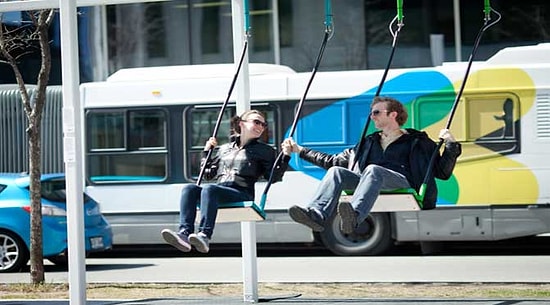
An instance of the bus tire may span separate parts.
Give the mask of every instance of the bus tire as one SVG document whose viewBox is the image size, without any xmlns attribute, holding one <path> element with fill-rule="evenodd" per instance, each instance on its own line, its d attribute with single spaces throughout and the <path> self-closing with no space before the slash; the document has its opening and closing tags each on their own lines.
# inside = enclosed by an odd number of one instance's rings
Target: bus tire
<svg viewBox="0 0 550 305">
<path fill-rule="evenodd" d="M 340 218 L 337 214 L 329 219 L 324 231 L 319 233 L 322 241 L 325 247 L 335 254 L 344 256 L 377 255 L 382 254 L 387 251 L 393 246 L 394 242 L 392 238 L 390 217 L 388 213 L 370 213 L 366 220 L 358 226 L 357 230 L 351 234 L 345 234 L 340 231 Z"/>
</svg>

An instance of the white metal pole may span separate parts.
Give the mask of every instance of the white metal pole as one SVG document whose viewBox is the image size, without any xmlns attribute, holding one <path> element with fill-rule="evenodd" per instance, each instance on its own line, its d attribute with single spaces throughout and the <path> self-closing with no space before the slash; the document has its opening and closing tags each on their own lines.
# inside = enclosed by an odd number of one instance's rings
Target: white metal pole
<svg viewBox="0 0 550 305">
<path fill-rule="evenodd" d="M 67 205 L 69 274 L 69 284 L 70 304 L 86 304 L 86 289 L 84 227 L 83 189 L 82 136 L 82 121 L 79 94 L 79 70 L 77 20 L 76 1 L 59 0 L 60 16 L 61 40 L 62 83 L 63 105 L 64 160 L 65 165 Z"/>
<path fill-rule="evenodd" d="M 241 225 L 242 260 L 243 268 L 243 298 L 245 302 L 258 302 L 258 297 L 257 255 L 256 250 L 256 231 L 255 222 L 243 221 Z M 234 57 L 235 67 L 239 63 L 242 50 L 246 38 L 244 31 L 244 0 L 232 0 L 232 24 Z M 242 66 L 236 82 L 236 109 L 238 114 L 250 109 L 249 73 L 248 58 L 248 51 L 244 58 Z"/>
<path fill-rule="evenodd" d="M 455 33 L 455 57 L 457 62 L 461 62 L 462 60 L 462 56 L 461 51 L 462 47 L 461 36 L 461 30 L 460 9 L 460 5 L 459 0 L 453 0 L 454 23 Z"/>
<path fill-rule="evenodd" d="M 280 46 L 280 34 L 279 25 L 278 4 L 278 0 L 272 0 L 272 25 L 273 41 L 274 59 L 274 63 L 278 65 L 281 63 Z"/>
</svg>

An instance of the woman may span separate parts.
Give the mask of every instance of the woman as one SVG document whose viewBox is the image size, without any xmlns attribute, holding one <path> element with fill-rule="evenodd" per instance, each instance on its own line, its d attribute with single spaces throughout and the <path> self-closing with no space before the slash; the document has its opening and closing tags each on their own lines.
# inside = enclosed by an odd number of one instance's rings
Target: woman
<svg viewBox="0 0 550 305">
<path fill-rule="evenodd" d="M 216 156 L 210 160 L 206 160 L 207 153 L 217 145 L 216 138 L 212 137 L 205 144 L 203 162 L 207 162 L 204 174 L 205 179 L 217 178 L 217 183 L 201 186 L 193 184 L 185 185 L 182 190 L 180 205 L 180 223 L 178 233 L 168 229 L 162 230 L 161 234 L 167 243 L 184 252 L 189 252 L 193 246 L 201 253 L 209 253 L 209 242 L 213 233 L 219 202 L 234 202 L 254 200 L 254 186 L 257 180 L 262 177 L 268 179 L 276 157 L 276 151 L 270 146 L 259 140 L 267 126 L 264 115 L 256 110 L 248 110 L 240 116 L 233 117 L 231 121 L 232 129 L 231 142 L 221 145 Z M 282 160 L 275 170 L 273 181 L 280 181 L 290 159 L 291 147 L 284 146 Z M 200 204 L 201 215 L 197 234 L 194 229 L 197 204 Z"/>
</svg>

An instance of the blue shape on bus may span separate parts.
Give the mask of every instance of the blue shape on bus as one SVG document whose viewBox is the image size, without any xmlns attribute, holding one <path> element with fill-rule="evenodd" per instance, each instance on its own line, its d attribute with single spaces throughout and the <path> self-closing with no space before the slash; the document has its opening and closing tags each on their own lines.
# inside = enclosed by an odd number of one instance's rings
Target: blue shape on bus
<svg viewBox="0 0 550 305">
<path fill-rule="evenodd" d="M 328 153 L 337 153 L 356 144 L 366 122 L 367 116 L 370 112 L 370 104 L 376 93 L 378 87 L 374 87 L 356 96 L 336 101 L 327 106 L 304 117 L 299 120 L 294 138 L 299 144 L 310 148 Z M 387 95 L 396 98 L 405 105 L 409 105 L 421 96 L 429 95 L 452 88 L 452 83 L 446 76 L 439 72 L 430 70 L 405 73 L 387 81 L 381 91 L 381 96 Z M 298 156 L 294 156 L 289 163 L 291 167 L 319 180 L 324 176 L 325 170 L 300 159 Z M 374 126 L 370 125 L 368 131 L 374 131 Z M 284 135 L 288 137 L 290 130 L 289 128 Z"/>
</svg>

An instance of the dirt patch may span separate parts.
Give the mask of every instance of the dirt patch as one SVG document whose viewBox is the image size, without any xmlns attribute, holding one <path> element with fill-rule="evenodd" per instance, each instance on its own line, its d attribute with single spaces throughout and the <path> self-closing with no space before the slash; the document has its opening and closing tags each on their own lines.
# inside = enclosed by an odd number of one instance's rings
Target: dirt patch
<svg viewBox="0 0 550 305">
<path fill-rule="evenodd" d="M 334 283 L 313 284 L 305 283 L 286 284 L 274 283 L 260 283 L 258 289 L 258 295 L 268 297 L 300 294 L 304 297 L 319 298 L 393 298 L 400 297 L 445 298 L 491 298 L 495 297 L 520 298 L 550 298 L 550 284 L 483 284 L 479 283 L 463 284 L 418 284 L 354 283 L 350 284 Z M 86 295 L 88 299 L 138 299 L 168 297 L 237 297 L 242 296 L 243 284 L 87 284 Z M 38 298 L 53 299 L 69 299 L 68 284 L 47 284 L 35 286 L 28 284 L 0 284 L 0 299 L 34 299 Z"/>
</svg>

